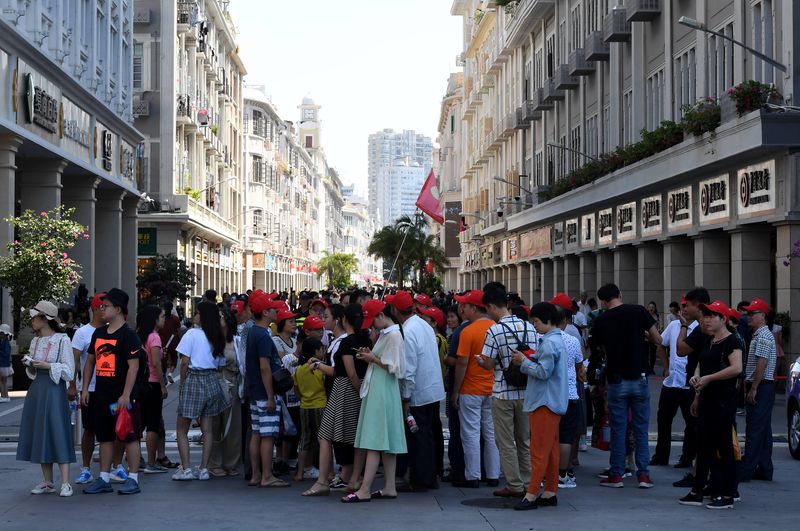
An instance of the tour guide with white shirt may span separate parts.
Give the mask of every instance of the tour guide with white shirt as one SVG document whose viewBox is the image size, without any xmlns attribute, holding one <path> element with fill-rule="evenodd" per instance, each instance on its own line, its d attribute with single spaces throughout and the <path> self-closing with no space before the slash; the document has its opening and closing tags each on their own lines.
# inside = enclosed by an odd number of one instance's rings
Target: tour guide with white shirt
<svg viewBox="0 0 800 531">
<path fill-rule="evenodd" d="M 677 349 L 677 342 L 681 327 L 681 320 L 677 318 L 669 323 L 662 333 L 662 342 L 658 349 L 658 354 L 664 367 L 663 385 L 659 399 L 657 418 L 658 428 L 658 438 L 655 452 L 650 461 L 651 466 L 664 466 L 669 464 L 672 422 L 679 408 L 685 421 L 685 427 L 682 454 L 676 467 L 689 468 L 696 456 L 696 418 L 691 413 L 691 405 L 694 400 L 694 390 L 687 385 L 686 370 L 687 358 L 679 356 Z M 688 324 L 687 335 L 691 333 L 699 323 L 695 320 Z M 687 302 L 682 298 L 681 305 L 683 312 Z M 667 358 L 667 348 L 669 353 Z"/>
<path fill-rule="evenodd" d="M 436 477 L 436 456 L 434 432 L 434 425 L 439 412 L 439 402 L 445 398 L 445 394 L 437 345 L 434 331 L 424 320 L 414 313 L 414 300 L 407 291 L 400 290 L 395 294 L 385 296 L 386 303 L 393 308 L 394 315 L 401 324 L 404 337 L 406 370 L 401 381 L 401 398 L 416 422 L 418 429 L 416 433 L 407 432 L 409 453 L 408 462 L 410 470 L 409 489 L 415 491 L 423 491 L 430 488 L 438 488 Z M 398 476 L 401 476 L 402 467 L 398 466 Z"/>
</svg>

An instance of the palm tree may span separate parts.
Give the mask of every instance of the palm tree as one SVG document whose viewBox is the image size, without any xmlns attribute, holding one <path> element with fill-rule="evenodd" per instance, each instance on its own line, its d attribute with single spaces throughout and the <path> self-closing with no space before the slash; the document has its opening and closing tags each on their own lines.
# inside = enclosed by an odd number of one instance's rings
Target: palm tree
<svg viewBox="0 0 800 531">
<path fill-rule="evenodd" d="M 340 253 L 330 253 L 327 251 L 323 251 L 323 256 L 318 263 L 319 270 L 316 276 L 320 277 L 324 272 L 327 276 L 329 287 L 345 288 L 351 284 L 351 275 L 358 270 L 358 261 L 354 254 Z"/>
<path fill-rule="evenodd" d="M 396 225 L 387 225 L 380 229 L 373 237 L 368 247 L 367 252 L 371 255 L 382 259 L 385 264 L 392 264 L 397 256 L 396 272 L 397 271 L 398 284 L 402 289 L 404 274 L 407 264 L 405 257 L 405 252 L 399 256 L 398 255 L 405 233 L 404 228 Z M 386 279 L 391 281 L 391 278 Z"/>
</svg>

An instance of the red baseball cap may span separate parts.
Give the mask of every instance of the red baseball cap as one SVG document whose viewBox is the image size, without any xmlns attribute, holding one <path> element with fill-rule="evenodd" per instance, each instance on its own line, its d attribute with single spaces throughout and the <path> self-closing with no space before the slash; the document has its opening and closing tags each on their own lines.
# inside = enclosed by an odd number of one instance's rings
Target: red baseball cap
<svg viewBox="0 0 800 531">
<path fill-rule="evenodd" d="M 573 307 L 573 302 L 571 298 L 566 294 L 562 292 L 557 292 L 555 296 L 549 301 L 549 303 L 560 307 L 565 310 L 572 311 Z"/>
<path fill-rule="evenodd" d="M 769 313 L 769 306 L 766 302 L 761 299 L 757 298 L 753 298 L 748 306 L 744 307 L 743 310 L 750 312 L 760 312 L 765 314 Z"/>
<path fill-rule="evenodd" d="M 471 290 L 462 295 L 455 295 L 454 300 L 460 304 L 471 304 L 478 307 L 482 308 L 486 307 L 483 301 L 484 292 L 480 290 Z"/>
<path fill-rule="evenodd" d="M 686 299 L 685 294 L 681 296 L 680 304 L 681 306 L 685 306 L 687 304 L 687 300 Z"/>
<path fill-rule="evenodd" d="M 244 312 L 244 308 L 245 306 L 244 301 L 239 300 L 235 300 L 231 305 L 231 311 L 235 313 L 240 314 Z"/>
<path fill-rule="evenodd" d="M 267 310 L 274 309 L 278 310 L 284 308 L 284 303 L 281 301 L 274 301 L 262 292 L 263 293 L 250 295 L 249 305 L 253 313 L 261 313 Z"/>
<path fill-rule="evenodd" d="M 311 307 L 318 304 L 323 306 L 323 308 L 327 308 L 328 304 L 324 299 L 318 298 L 319 299 L 315 299 L 311 302 L 310 307 Z"/>
<path fill-rule="evenodd" d="M 104 298 L 106 294 L 103 292 L 104 293 L 99 293 L 94 296 L 90 304 L 90 306 L 92 310 L 96 310 L 100 308 L 102 304 Z"/>
<path fill-rule="evenodd" d="M 738 323 L 741 319 L 741 314 L 734 308 L 729 308 L 729 316 L 728 314 L 729 319 L 735 320 Z"/>
<path fill-rule="evenodd" d="M 386 295 L 385 299 L 386 303 L 401 311 L 406 311 L 411 310 L 414 306 L 414 300 L 408 291 L 400 290 L 393 295 Z"/>
<path fill-rule="evenodd" d="M 299 315 L 287 310 L 280 310 L 277 314 L 277 316 L 276 321 L 280 322 L 281 321 L 289 319 L 295 318 Z"/>
<path fill-rule="evenodd" d="M 700 306 L 710 312 L 726 317 L 730 317 L 730 310 L 725 303 L 720 300 L 715 300 L 709 304 L 700 304 Z"/>
<path fill-rule="evenodd" d="M 378 299 L 371 299 L 362 304 L 362 311 L 364 317 L 361 328 L 366 329 L 370 328 L 373 324 L 376 316 L 385 310 L 386 304 L 382 301 Z"/>
<path fill-rule="evenodd" d="M 311 315 L 306 317 L 303 323 L 303 330 L 318 330 L 324 328 L 324 321 L 317 315 Z"/>
<path fill-rule="evenodd" d="M 423 293 L 419 293 L 421 294 L 416 295 L 415 300 L 416 303 L 429 307 L 432 306 L 432 302 L 430 298 L 427 294 Z"/>
<path fill-rule="evenodd" d="M 435 307 L 431 307 L 429 308 L 421 309 L 420 314 L 433 318 L 439 328 L 443 328 L 445 321 L 445 316 L 443 312 L 439 308 Z"/>
</svg>

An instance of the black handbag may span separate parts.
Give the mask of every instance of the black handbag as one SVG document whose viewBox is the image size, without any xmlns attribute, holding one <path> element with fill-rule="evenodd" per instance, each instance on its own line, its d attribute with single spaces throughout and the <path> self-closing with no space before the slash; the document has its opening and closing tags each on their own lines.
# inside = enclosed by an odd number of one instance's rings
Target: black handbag
<svg viewBox="0 0 800 531">
<path fill-rule="evenodd" d="M 294 385 L 292 376 L 288 369 L 282 367 L 272 373 L 273 389 L 273 393 L 277 395 L 283 394 L 291 390 Z"/>
<path fill-rule="evenodd" d="M 503 368 L 502 358 L 502 354 L 498 352 L 498 360 L 504 377 L 507 383 L 511 386 L 523 389 L 527 387 L 528 376 L 521 372 L 521 367 L 512 362 L 508 367 Z M 514 335 L 517 345 L 516 351 L 525 352 L 530 350 L 527 340 L 527 326 L 525 329 L 525 334 L 522 341 L 520 341 L 515 331 L 510 328 L 506 324 L 501 322 L 500 324 Z"/>
</svg>

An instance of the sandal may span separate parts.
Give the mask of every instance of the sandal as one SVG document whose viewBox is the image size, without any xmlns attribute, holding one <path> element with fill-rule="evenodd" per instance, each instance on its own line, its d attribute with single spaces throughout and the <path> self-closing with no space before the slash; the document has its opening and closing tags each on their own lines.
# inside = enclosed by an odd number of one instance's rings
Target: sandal
<svg viewBox="0 0 800 531">
<path fill-rule="evenodd" d="M 371 498 L 374 499 L 396 499 L 398 495 L 386 495 L 381 491 L 383 490 L 378 490 L 371 493 Z"/>
<path fill-rule="evenodd" d="M 221 468 L 211 468 L 213 469 L 209 469 L 209 474 L 215 477 L 224 477 L 228 475 L 227 471 Z"/>
<path fill-rule="evenodd" d="M 260 484 L 260 478 L 251 478 L 249 482 L 248 481 L 248 486 L 253 487 L 258 487 Z"/>
<path fill-rule="evenodd" d="M 352 503 L 358 503 L 371 502 L 371 498 L 362 499 L 358 497 L 357 493 L 353 492 L 341 498 L 341 502 L 349 504 Z"/>
<path fill-rule="evenodd" d="M 287 482 L 274 476 L 273 476 L 265 483 L 261 482 L 258 487 L 267 488 L 281 488 L 291 486 Z"/>
<path fill-rule="evenodd" d="M 229 469 L 231 470 L 226 470 L 227 475 L 230 476 L 238 476 L 240 472 L 236 469 Z"/>
<path fill-rule="evenodd" d="M 313 497 L 330 496 L 330 488 L 323 483 L 315 482 L 310 489 L 307 490 L 302 493 L 302 496 L 307 497 Z M 316 488 L 320 486 L 322 488 Z"/>
<path fill-rule="evenodd" d="M 166 456 L 164 457 L 156 460 L 160 465 L 164 467 L 169 469 L 173 469 L 178 467 L 178 464 L 173 462 L 167 457 Z"/>
</svg>

